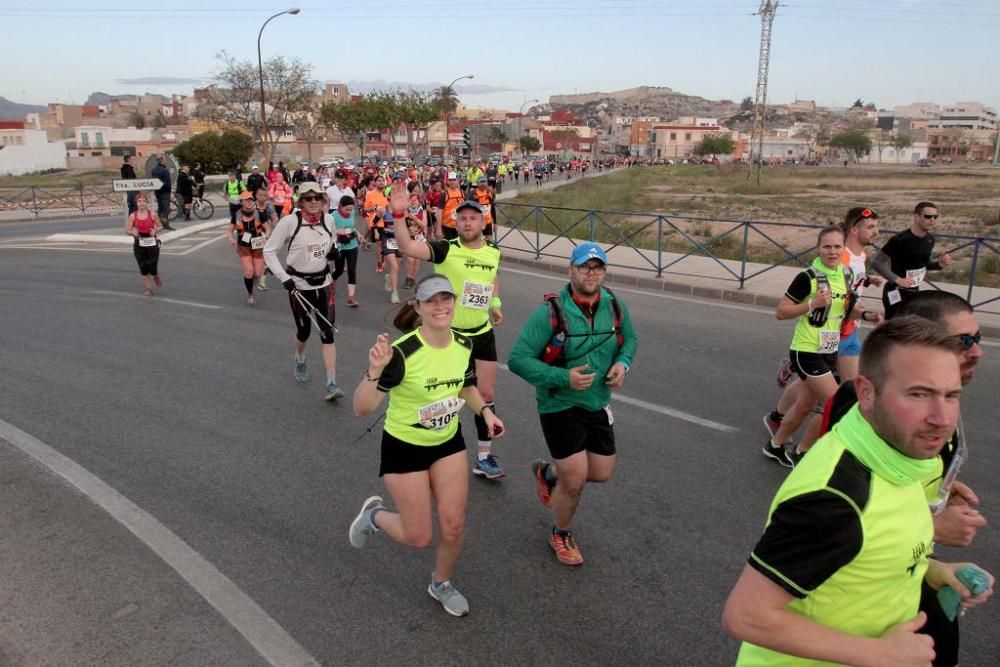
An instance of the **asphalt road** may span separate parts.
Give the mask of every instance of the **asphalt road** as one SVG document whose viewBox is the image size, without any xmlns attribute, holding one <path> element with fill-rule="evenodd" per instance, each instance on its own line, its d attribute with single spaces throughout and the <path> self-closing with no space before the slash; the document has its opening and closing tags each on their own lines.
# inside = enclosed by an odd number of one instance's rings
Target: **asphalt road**
<svg viewBox="0 0 1000 667">
<path fill-rule="evenodd" d="M 317 342 L 307 348 L 314 380 L 302 386 L 292 379 L 292 322 L 283 290 L 259 294 L 257 308 L 246 307 L 238 261 L 224 241 L 160 263 L 165 286 L 160 296 L 143 300 L 135 263 L 129 254 L 0 249 L 0 417 L 77 462 L 168 527 L 251 598 L 321 664 L 448 664 L 731 665 L 738 647 L 719 627 L 722 604 L 763 524 L 770 499 L 786 472 L 759 454 L 765 435 L 761 419 L 776 396 L 774 373 L 792 330 L 760 309 L 618 289 L 630 307 L 641 339 L 638 359 L 621 393 L 650 405 L 613 402 L 621 462 L 611 483 L 588 487 L 574 528 L 587 562 L 577 570 L 557 564 L 545 540 L 551 522 L 534 495 L 529 463 L 545 453 L 531 390 L 517 376 L 500 372 L 497 407 L 510 432 L 496 447 L 509 476 L 500 483 L 471 479 L 466 548 L 453 581 L 470 600 L 471 616 L 452 619 L 425 593 L 434 555 L 405 549 L 380 536 L 364 552 L 349 547 L 346 528 L 364 497 L 385 491 L 377 476 L 379 435 L 364 433 L 371 420 L 353 417 L 349 400 L 324 403 Z M 176 573 L 106 515 L 5 443 L 0 444 L 4 572 L 16 572 L 0 588 L 0 664 L 159 665 L 266 664 Z M 995 448 L 1000 419 L 996 404 L 1000 348 L 991 345 L 963 402 L 972 457 L 961 477 L 981 495 L 986 516 L 1000 523 L 1000 456 Z M 366 368 L 366 350 L 392 314 L 371 254 L 361 254 L 360 309 L 338 308 L 338 379 L 349 394 Z M 528 312 L 565 279 L 509 265 L 501 281 L 506 321 L 497 334 L 503 360 Z M 1000 651 L 1000 600 L 963 619 L 963 666 L 995 665 Z M 992 524 L 964 554 L 942 550 L 942 558 L 972 560 L 1000 574 L 1000 537 Z M 657 406 L 712 421 L 716 428 L 665 414 Z M 38 233 L 62 222 L 24 225 L 23 234 Z M 46 633 L 26 621 L 47 618 Z M 463 419 L 467 439 L 475 433 L 471 419 Z M 55 621 L 68 615 L 72 630 Z"/>
</svg>

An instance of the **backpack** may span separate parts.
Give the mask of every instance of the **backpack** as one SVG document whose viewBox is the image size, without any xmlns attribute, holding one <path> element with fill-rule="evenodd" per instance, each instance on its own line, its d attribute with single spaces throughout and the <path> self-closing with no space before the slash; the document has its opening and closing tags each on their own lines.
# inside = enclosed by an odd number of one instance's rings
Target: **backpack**
<svg viewBox="0 0 1000 667">
<path fill-rule="evenodd" d="M 294 239 L 298 234 L 303 224 L 303 218 L 301 210 L 296 210 L 295 214 L 297 218 L 297 224 L 292 234 L 289 239 L 288 244 L 286 249 L 289 250 Z M 320 224 L 328 236 L 333 236 L 325 223 L 325 213 L 321 217 Z"/>
<path fill-rule="evenodd" d="M 561 304 L 559 293 L 546 293 L 542 299 L 549 305 L 549 316 L 552 333 L 549 341 L 538 358 L 550 365 L 561 367 L 565 364 L 565 346 L 566 338 L 570 336 L 564 310 Z M 622 311 L 613 292 L 607 288 L 603 288 L 610 298 L 613 316 L 613 329 L 611 333 L 615 333 L 618 349 L 620 350 L 624 342 L 621 326 L 623 319 Z"/>
</svg>

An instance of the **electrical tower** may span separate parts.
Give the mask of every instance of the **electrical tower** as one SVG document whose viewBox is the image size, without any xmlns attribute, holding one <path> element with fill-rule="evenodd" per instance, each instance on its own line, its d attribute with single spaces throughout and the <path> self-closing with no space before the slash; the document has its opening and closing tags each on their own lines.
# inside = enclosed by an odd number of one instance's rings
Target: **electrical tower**
<svg viewBox="0 0 1000 667">
<path fill-rule="evenodd" d="M 779 4 L 779 0 L 763 0 L 757 13 L 761 18 L 761 33 L 759 59 L 754 111 L 754 122 L 750 145 L 751 166 L 747 176 L 748 183 L 752 175 L 756 169 L 756 184 L 760 185 L 764 135 L 766 120 L 767 90 L 773 21 Z"/>
</svg>

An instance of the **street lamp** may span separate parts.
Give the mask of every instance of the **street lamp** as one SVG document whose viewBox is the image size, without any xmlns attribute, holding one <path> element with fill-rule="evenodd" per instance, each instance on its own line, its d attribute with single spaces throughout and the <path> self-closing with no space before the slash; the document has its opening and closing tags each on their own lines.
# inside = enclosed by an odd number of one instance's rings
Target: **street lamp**
<svg viewBox="0 0 1000 667">
<path fill-rule="evenodd" d="M 449 136 L 450 114 L 450 100 L 443 100 L 445 108 L 445 130 L 446 138 L 444 152 L 444 157 L 445 159 L 449 156 L 450 141 Z M 467 79 L 473 79 L 474 75 L 470 74 L 470 75 L 461 76 L 453 80 L 445 89 L 451 90 L 455 83 L 460 80 Z"/>
<path fill-rule="evenodd" d="M 301 9 L 297 7 L 293 7 L 276 14 L 267 19 L 261 27 L 258 36 L 257 43 L 260 92 L 261 121 L 262 125 L 262 150 L 265 171 L 269 165 L 269 131 L 267 125 L 264 84 L 261 50 L 261 37 L 264 29 L 271 20 L 285 14 L 296 15 L 300 13 Z"/>
<path fill-rule="evenodd" d="M 539 101 L 537 98 L 532 100 L 528 100 L 523 103 L 522 104 L 519 111 L 518 122 L 518 145 L 520 146 L 521 137 L 522 131 L 522 124 L 524 108 L 529 104 L 534 103 L 538 103 Z M 524 150 L 522 147 L 522 157 L 524 154 Z"/>
</svg>

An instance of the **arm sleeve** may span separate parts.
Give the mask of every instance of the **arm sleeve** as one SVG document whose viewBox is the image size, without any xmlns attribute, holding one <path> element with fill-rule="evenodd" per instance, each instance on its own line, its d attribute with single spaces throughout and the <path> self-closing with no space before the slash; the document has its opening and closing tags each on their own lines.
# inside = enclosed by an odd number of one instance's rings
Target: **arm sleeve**
<svg viewBox="0 0 1000 667">
<path fill-rule="evenodd" d="M 466 370 L 464 378 L 463 387 L 464 388 L 477 385 L 477 379 L 475 371 L 475 360 L 470 353 L 469 365 Z"/>
<path fill-rule="evenodd" d="M 622 312 L 622 324 L 623 344 L 614 363 L 623 362 L 628 369 L 632 367 L 638 343 L 638 338 L 631 319 L 629 310 L 627 306 L 623 301 L 619 300 L 618 304 Z"/>
<path fill-rule="evenodd" d="M 292 227 L 297 221 L 295 217 L 290 216 L 278 222 L 265 244 L 263 252 L 266 265 L 280 282 L 284 282 L 290 278 L 280 260 L 278 256 L 279 249 L 285 246 L 292 231 Z"/>
<path fill-rule="evenodd" d="M 405 374 L 405 360 L 402 354 L 398 348 L 393 347 L 393 354 L 390 361 L 383 370 L 377 385 L 379 391 L 386 392 L 395 387 L 400 385 Z"/>
<path fill-rule="evenodd" d="M 862 548 L 863 536 L 860 518 L 852 504 L 841 495 L 827 488 L 786 499 L 772 513 L 770 521 L 749 559 L 749 565 L 797 598 L 804 598 L 856 557 Z"/>
<path fill-rule="evenodd" d="M 796 303 L 801 303 L 808 298 L 812 290 L 811 280 L 807 272 L 803 271 L 796 275 L 785 294 L 789 298 Z"/>
<path fill-rule="evenodd" d="M 877 253 L 871 264 L 871 268 L 877 273 L 891 283 L 895 283 L 898 278 L 891 270 L 891 261 L 884 249 Z"/>
<path fill-rule="evenodd" d="M 551 338 L 552 330 L 549 318 L 549 305 L 543 304 L 530 315 L 511 349 L 508 361 L 508 365 L 511 371 L 535 387 L 550 388 L 563 388 L 569 386 L 569 369 L 552 366 L 538 358 Z"/>
<path fill-rule="evenodd" d="M 444 262 L 450 249 L 450 245 L 448 241 L 444 240 L 427 242 L 431 255 L 430 259 L 431 263 L 438 264 Z"/>
</svg>

